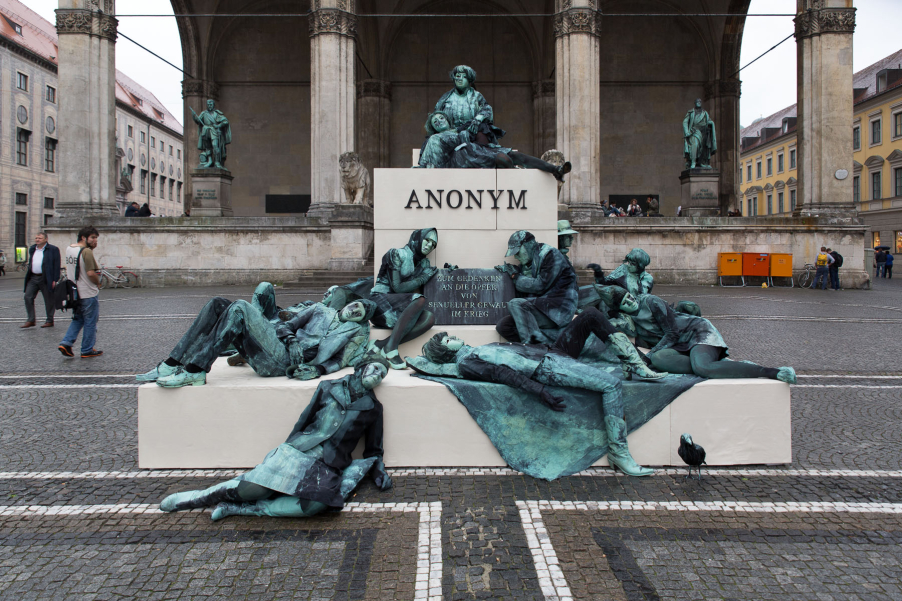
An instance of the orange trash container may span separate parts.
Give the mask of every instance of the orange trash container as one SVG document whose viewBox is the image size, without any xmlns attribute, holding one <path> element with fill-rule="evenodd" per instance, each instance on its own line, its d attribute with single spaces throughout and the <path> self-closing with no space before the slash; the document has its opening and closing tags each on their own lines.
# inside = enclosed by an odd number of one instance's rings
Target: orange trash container
<svg viewBox="0 0 902 601">
<path fill-rule="evenodd" d="M 770 275 L 770 255 L 767 253 L 742 253 L 742 273 L 743 279 L 746 277 L 763 277 L 766 281 Z"/>
<path fill-rule="evenodd" d="M 718 253 L 718 277 L 721 286 L 724 286 L 722 280 L 724 276 L 741 278 L 742 274 L 742 253 Z M 734 286 L 725 286 L 726 287 L 742 287 L 744 283 Z"/>
<path fill-rule="evenodd" d="M 792 257 L 790 253 L 771 253 L 770 258 L 770 285 L 774 286 L 773 277 L 789 278 L 791 287 L 793 286 Z"/>
</svg>

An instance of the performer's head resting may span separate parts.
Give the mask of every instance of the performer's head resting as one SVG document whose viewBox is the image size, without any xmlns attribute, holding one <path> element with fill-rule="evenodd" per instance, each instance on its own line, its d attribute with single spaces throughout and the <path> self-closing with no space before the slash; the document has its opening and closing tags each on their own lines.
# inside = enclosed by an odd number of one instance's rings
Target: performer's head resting
<svg viewBox="0 0 902 601">
<path fill-rule="evenodd" d="M 428 115 L 424 128 L 429 136 L 446 131 L 451 129 L 451 121 L 447 114 L 441 111 L 436 111 Z"/>
<path fill-rule="evenodd" d="M 650 257 L 647 252 L 640 248 L 633 248 L 626 256 L 623 262 L 627 265 L 627 269 L 632 273 L 639 273 L 643 272 L 650 262 Z"/>
<path fill-rule="evenodd" d="M 609 309 L 630 314 L 637 312 L 639 308 L 639 304 L 633 295 L 621 286 L 610 285 L 608 286 L 596 286 L 596 290 L 601 298 Z"/>
<path fill-rule="evenodd" d="M 360 361 L 355 368 L 354 375 L 360 377 L 362 386 L 367 390 L 372 390 L 380 384 L 387 374 L 389 369 L 388 363 L 382 356 L 375 353 L 367 353 Z"/>
<path fill-rule="evenodd" d="M 340 321 L 345 322 L 355 322 L 359 323 L 369 320 L 375 313 L 377 306 L 375 302 L 363 299 L 359 299 L 349 303 L 342 308 L 339 314 Z"/>
<path fill-rule="evenodd" d="M 423 345 L 422 350 L 423 355 L 430 361 L 437 364 L 455 363 L 457 352 L 464 346 L 464 341 L 445 332 L 440 332 L 431 338 Z"/>
</svg>

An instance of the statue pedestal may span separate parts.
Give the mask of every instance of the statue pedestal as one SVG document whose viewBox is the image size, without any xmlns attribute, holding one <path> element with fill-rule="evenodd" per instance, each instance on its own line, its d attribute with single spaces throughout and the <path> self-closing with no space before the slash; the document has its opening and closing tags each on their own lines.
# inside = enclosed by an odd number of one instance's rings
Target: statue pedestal
<svg viewBox="0 0 902 601">
<path fill-rule="evenodd" d="M 600 204 L 596 203 L 583 203 L 571 203 L 568 207 L 570 217 L 569 218 L 572 225 L 584 225 L 596 223 L 604 217 L 603 210 Z M 565 220 L 565 217 L 558 217 Z"/>
<path fill-rule="evenodd" d="M 720 214 L 720 202 L 719 191 L 720 171 L 713 169 L 689 169 L 682 172 L 680 176 L 681 186 L 681 198 L 682 216 L 716 216 Z"/>
<path fill-rule="evenodd" d="M 373 208 L 360 204 L 339 204 L 331 205 L 328 221 L 331 232 L 331 244 L 332 254 L 329 265 L 330 270 L 341 271 L 358 271 L 367 263 L 369 255 L 373 248 Z"/>
<path fill-rule="evenodd" d="M 228 170 L 216 168 L 191 169 L 193 200 L 191 210 L 191 217 L 210 217 L 229 216 L 233 215 L 231 204 L 231 183 L 234 178 Z"/>
</svg>

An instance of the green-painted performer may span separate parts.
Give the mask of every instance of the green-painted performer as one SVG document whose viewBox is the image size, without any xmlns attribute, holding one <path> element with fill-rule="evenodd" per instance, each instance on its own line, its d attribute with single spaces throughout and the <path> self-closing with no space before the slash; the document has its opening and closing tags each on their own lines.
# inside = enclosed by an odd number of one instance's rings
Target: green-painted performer
<svg viewBox="0 0 902 601">
<path fill-rule="evenodd" d="M 625 257 L 621 264 L 606 276 L 600 265 L 593 263 L 586 266 L 594 272 L 595 285 L 580 286 L 578 307 L 581 311 L 589 306 L 602 309 L 601 298 L 597 292 L 600 286 L 616 285 L 622 287 L 634 296 L 651 293 L 654 283 L 654 278 L 646 269 L 650 262 L 650 257 L 647 252 L 639 248 L 633 248 Z"/>
<path fill-rule="evenodd" d="M 214 108 L 216 103 L 211 99 L 207 99 L 206 104 L 207 109 L 198 115 L 191 109 L 192 117 L 198 127 L 198 137 L 197 148 L 201 150 L 199 168 L 214 168 L 225 169 L 224 164 L 227 157 L 227 145 L 231 143 L 231 131 L 229 121 L 220 110 Z"/>
<path fill-rule="evenodd" d="M 450 120 L 452 128 L 458 132 L 466 132 L 470 135 L 469 139 L 480 146 L 497 145 L 497 140 L 505 135 L 504 130 L 494 126 L 492 108 L 481 93 L 475 90 L 473 86 L 477 77 L 474 69 L 465 65 L 459 65 L 452 70 L 449 75 L 454 84 L 454 88 L 442 95 L 435 107 L 435 112 L 444 113 Z"/>
<path fill-rule="evenodd" d="M 792 367 L 771 368 L 744 361 L 734 361 L 727 359 L 728 347 L 718 330 L 707 319 L 676 310 L 659 297 L 649 294 L 640 295 L 636 298 L 619 286 L 600 287 L 599 293 L 607 306 L 629 315 L 632 321 L 636 337 L 653 345 L 647 356 L 655 369 L 676 374 L 692 374 L 705 378 L 721 379 L 732 378 L 765 378 L 778 380 L 792 384 L 796 383 L 796 374 Z"/>
<path fill-rule="evenodd" d="M 649 379 L 663 379 L 666 375 L 653 372 L 647 368 L 624 335 L 615 331 L 600 312 L 591 308 L 570 322 L 551 346 L 515 343 L 495 343 L 471 348 L 462 340 L 443 332 L 432 337 L 423 347 L 423 354 L 429 362 L 450 367 L 444 374 L 471 380 L 504 384 L 537 396 L 553 411 L 563 411 L 566 407 L 564 398 L 545 387 L 568 387 L 600 393 L 608 442 L 608 461 L 628 475 L 639 476 L 651 475 L 653 471 L 637 465 L 630 454 L 627 443 L 621 380 L 603 369 L 586 364 L 577 360 L 591 334 L 604 342 L 614 345 L 621 360 L 632 369 L 650 374 Z"/>
<path fill-rule="evenodd" d="M 515 256 L 520 265 L 505 263 L 494 268 L 512 277 L 519 297 L 508 301 L 508 314 L 497 323 L 496 329 L 501 336 L 511 342 L 550 344 L 556 340 L 564 327 L 570 323 L 577 309 L 578 293 L 578 279 L 570 263 L 558 249 L 537 241 L 534 235 L 524 230 L 520 230 L 511 235 L 506 256 Z"/>
<path fill-rule="evenodd" d="M 206 304 L 185 334 L 166 359 L 150 371 L 135 378 L 141 382 L 154 382 L 163 387 L 199 386 L 206 383 L 206 376 L 217 358 L 233 346 L 258 375 L 268 377 L 287 375 L 300 379 L 311 379 L 356 364 L 364 354 L 369 340 L 369 319 L 377 310 L 375 303 L 367 300 L 359 300 L 349 303 L 339 311 L 318 303 L 302 308 L 289 322 L 280 322 L 272 285 L 265 282 L 258 286 L 251 302 L 215 297 Z"/>
<path fill-rule="evenodd" d="M 711 169 L 711 156 L 715 154 L 717 149 L 715 127 L 714 122 L 703 108 L 701 99 L 696 99 L 694 108 L 688 111 L 682 123 L 684 142 L 684 154 L 686 162 L 686 169 Z"/>
<path fill-rule="evenodd" d="M 560 220 L 557 222 L 558 238 L 558 248 L 567 260 L 572 264 L 572 260 L 568 255 L 573 242 L 574 236 L 578 235 L 578 232 L 572 229 L 569 220 Z"/>
<path fill-rule="evenodd" d="M 360 363 L 352 374 L 339 379 L 320 382 L 308 406 L 301 415 L 285 442 L 266 455 L 262 463 L 238 477 L 206 489 L 176 493 L 168 496 L 160 503 L 160 510 L 167 512 L 216 506 L 211 518 L 215 521 L 233 515 L 283 517 L 310 517 L 328 509 L 340 509 L 350 494 L 366 474 L 371 474 L 375 484 L 380 490 L 388 490 L 393 485 L 383 463 L 383 408 L 373 392 L 388 372 L 384 358 L 369 354 Z M 351 454 L 362 437 L 365 443 L 362 459 L 352 460 Z"/>
<path fill-rule="evenodd" d="M 417 291 L 436 275 L 438 269 L 431 265 L 428 255 L 437 247 L 438 236 L 436 228 L 413 230 L 407 245 L 401 248 L 391 249 L 383 256 L 377 276 L 368 297 L 378 306 L 371 320 L 376 327 L 392 329 L 392 335 L 374 343 L 393 369 L 406 369 L 406 363 L 399 357 L 398 348 L 401 343 L 414 339 L 432 328 L 435 322 L 435 315 L 427 309 L 427 299 Z"/>
<path fill-rule="evenodd" d="M 481 145 L 470 141 L 467 131 L 459 132 L 454 130 L 449 117 L 445 113 L 437 112 L 428 116 L 424 127 L 429 135 L 421 151 L 418 166 L 424 168 L 480 168 L 503 169 L 519 167 L 540 170 L 552 174 L 560 183 L 572 167 L 568 161 L 559 166 L 508 148 L 504 148 L 497 145 Z"/>
</svg>

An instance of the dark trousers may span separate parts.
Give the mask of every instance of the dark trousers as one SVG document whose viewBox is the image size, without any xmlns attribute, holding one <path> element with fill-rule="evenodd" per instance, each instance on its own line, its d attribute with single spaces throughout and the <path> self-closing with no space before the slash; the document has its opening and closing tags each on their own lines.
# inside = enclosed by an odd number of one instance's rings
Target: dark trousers
<svg viewBox="0 0 902 601">
<path fill-rule="evenodd" d="M 816 289 L 819 287 L 823 290 L 827 288 L 829 272 L 828 267 L 824 266 L 824 267 L 816 267 L 815 278 L 813 288 Z"/>
<path fill-rule="evenodd" d="M 894 267 L 890 264 L 884 264 L 884 278 L 888 278 L 891 279 L 892 277 L 892 267 Z"/>
<path fill-rule="evenodd" d="M 579 357 L 590 335 L 595 334 L 602 342 L 606 342 L 609 336 L 617 331 L 604 314 L 590 306 L 582 312 L 563 329 L 552 348 L 561 352 L 575 359 Z"/>
<path fill-rule="evenodd" d="M 42 293 L 44 301 L 47 322 L 53 322 L 55 310 L 53 305 L 52 292 L 46 281 L 42 275 L 30 275 L 25 289 L 24 298 L 28 322 L 34 322 L 36 319 L 34 307 L 34 302 L 39 290 Z"/>
<path fill-rule="evenodd" d="M 840 286 L 839 282 L 838 271 L 839 268 L 835 266 L 829 266 L 829 272 L 831 287 L 835 290 L 839 290 Z"/>
<path fill-rule="evenodd" d="M 885 276 L 885 272 L 886 264 L 882 262 L 877 262 L 876 264 L 876 268 L 875 277 L 880 277 Z"/>
</svg>

